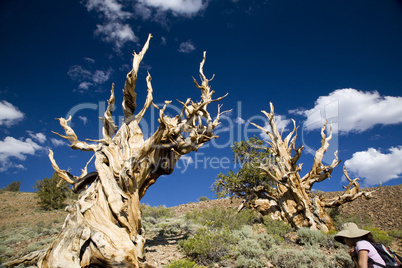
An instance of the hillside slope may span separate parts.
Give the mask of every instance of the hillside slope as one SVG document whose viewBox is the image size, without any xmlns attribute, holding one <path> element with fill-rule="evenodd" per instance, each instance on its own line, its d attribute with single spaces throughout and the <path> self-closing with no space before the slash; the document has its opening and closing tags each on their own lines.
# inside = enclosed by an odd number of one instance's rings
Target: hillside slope
<svg viewBox="0 0 402 268">
<path fill-rule="evenodd" d="M 10 192 L 0 193 L 0 260 L 2 261 L 14 259 L 30 252 L 44 247 L 53 241 L 60 230 L 67 213 L 62 210 L 58 211 L 41 211 L 34 193 Z M 394 229 L 402 230 L 402 202 L 401 198 L 402 189 L 402 185 L 395 186 L 387 186 L 365 189 L 366 190 L 374 191 L 373 198 L 369 200 L 359 199 L 353 202 L 343 205 L 339 210 L 340 215 L 365 222 L 370 221 L 373 226 L 386 231 Z M 147 258 L 152 260 L 156 263 L 161 264 L 166 263 L 167 259 L 177 259 L 184 256 L 177 247 L 177 241 L 160 240 L 157 245 L 151 244 L 147 244 Z M 202 202 L 185 204 L 169 208 L 174 212 L 177 217 L 193 210 L 201 211 L 215 206 L 229 208 L 237 208 L 242 200 L 236 199 L 217 199 Z M 401 254 L 402 252 L 402 245 L 400 241 L 392 247 Z M 335 195 L 336 192 L 323 193 L 329 197 Z"/>
</svg>

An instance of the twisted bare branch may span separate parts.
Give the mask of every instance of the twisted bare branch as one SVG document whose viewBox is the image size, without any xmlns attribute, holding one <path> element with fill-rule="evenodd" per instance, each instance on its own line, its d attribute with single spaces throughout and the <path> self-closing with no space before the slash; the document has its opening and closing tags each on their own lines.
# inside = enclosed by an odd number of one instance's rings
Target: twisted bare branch
<svg viewBox="0 0 402 268">
<path fill-rule="evenodd" d="M 362 196 L 363 196 L 367 199 L 371 199 L 373 191 L 370 192 L 362 191 L 361 190 L 358 182 L 359 178 L 356 178 L 352 180 L 349 176 L 347 172 L 347 171 L 345 166 L 342 171 L 349 182 L 349 185 L 342 187 L 346 189 L 344 193 L 343 194 L 338 196 L 331 199 L 322 199 L 321 202 L 323 206 L 328 207 L 338 207 L 343 204 L 347 202 L 350 202 Z"/>
<path fill-rule="evenodd" d="M 149 47 L 149 43 L 152 36 L 150 33 L 146 42 L 141 51 L 137 55 L 134 51 L 133 57 L 134 55 L 132 66 L 132 70 L 127 74 L 124 88 L 123 93 L 124 97 L 122 106 L 124 115 L 127 123 L 135 118 L 132 118 L 136 108 L 136 98 L 137 94 L 135 93 L 135 89 L 137 81 L 137 77 L 140 64 L 145 54 Z"/>
<path fill-rule="evenodd" d="M 108 101 L 108 106 L 104 114 L 104 117 L 100 118 L 103 124 L 103 130 L 102 128 L 103 137 L 106 143 L 110 144 L 112 142 L 112 138 L 111 138 L 115 133 L 117 128 L 114 121 L 112 117 L 113 109 L 115 101 L 114 88 L 114 82 L 112 85 L 111 93 L 110 97 Z"/>
<path fill-rule="evenodd" d="M 80 141 L 79 141 L 77 136 L 74 131 L 69 125 L 68 127 L 68 122 L 71 121 L 71 114 L 67 120 L 63 118 L 58 118 L 56 119 L 60 121 L 60 125 L 64 128 L 66 135 L 62 135 L 56 132 L 52 132 L 57 135 L 65 139 L 69 140 L 71 144 L 70 146 L 72 149 L 76 149 L 84 151 L 95 151 L 97 147 L 97 145 L 93 144 L 87 144 L 86 142 Z"/>
</svg>

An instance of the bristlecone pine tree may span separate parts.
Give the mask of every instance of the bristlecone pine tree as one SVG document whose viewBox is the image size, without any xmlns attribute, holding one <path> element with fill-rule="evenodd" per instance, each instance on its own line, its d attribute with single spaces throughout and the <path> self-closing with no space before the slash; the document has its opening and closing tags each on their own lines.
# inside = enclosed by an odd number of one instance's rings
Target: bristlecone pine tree
<svg viewBox="0 0 402 268">
<path fill-rule="evenodd" d="M 101 121 L 103 122 L 103 139 L 97 140 L 92 144 L 79 140 L 72 128 L 67 124 L 71 119 L 58 118 L 66 135 L 56 134 L 70 141 L 72 149 L 94 152 L 96 172 L 87 174 L 87 163 L 81 175 L 77 177 L 58 167 L 51 151 L 49 155 L 53 168 L 60 177 L 72 185 L 74 191 L 79 193 L 78 201 L 67 208 L 69 214 L 66 219 L 62 231 L 47 250 L 32 253 L 18 260 L 7 264 L 12 265 L 23 262 L 35 262 L 40 267 L 153 267 L 144 260 L 144 230 L 141 225 L 141 214 L 140 201 L 150 186 L 155 183 L 159 176 L 172 173 L 176 163 L 182 155 L 195 151 L 205 143 L 216 137 L 212 132 L 219 124 L 220 108 L 219 104 L 217 117 L 213 120 L 207 110 L 208 105 L 225 97 L 213 99 L 209 83 L 203 72 L 205 53 L 199 69 L 202 84 L 193 79 L 196 87 L 201 90 L 201 101 L 196 103 L 188 99 L 184 102 L 180 102 L 183 107 L 181 114 L 171 118 L 163 113 L 170 101 L 166 101 L 159 114 L 159 127 L 154 134 L 145 140 L 139 124 L 150 105 L 156 106 L 153 102 L 153 93 L 150 74 L 146 77 L 148 92 L 144 106 L 136 115 L 136 95 L 135 90 L 139 65 L 148 48 L 151 37 L 150 34 L 140 54 L 134 53 L 133 68 L 127 75 L 123 93 L 123 101 L 122 106 L 125 118 L 118 130 L 112 118 L 112 113 L 115 100 L 113 85 L 107 109 Z"/>
<path fill-rule="evenodd" d="M 267 134 L 270 139 L 269 144 L 272 157 L 269 161 L 262 161 L 258 168 L 277 185 L 273 188 L 259 185 L 248 191 L 254 192 L 248 196 L 239 208 L 239 210 L 245 207 L 255 209 L 265 215 L 271 215 L 272 218 L 282 220 L 291 224 L 296 228 L 308 227 L 326 232 L 334 228 L 334 223 L 325 208 L 336 207 L 360 197 L 371 198 L 372 192 L 361 191 L 358 182 L 358 178 L 353 180 L 349 177 L 345 168 L 343 170 L 345 177 L 351 182 L 347 185 L 344 193 L 328 200 L 322 196 L 314 196 L 311 191 L 313 184 L 319 182 L 323 181 L 331 176 L 333 170 L 341 161 L 338 159 L 336 151 L 334 161 L 329 165 L 322 164 L 323 157 L 329 146 L 329 142 L 332 137 L 332 124 L 330 127 L 329 136 L 326 135 L 326 130 L 327 124 L 325 123 L 321 129 L 321 146 L 316 152 L 313 165 L 308 173 L 301 178 L 300 173 L 303 164 L 297 164 L 303 150 L 303 146 L 295 147 L 297 127 L 293 119 L 294 129 L 283 139 L 275 123 L 274 108 L 271 102 L 270 107 L 270 113 L 262 111 L 267 117 L 272 130 L 271 132 L 253 123 L 251 123 Z"/>
</svg>

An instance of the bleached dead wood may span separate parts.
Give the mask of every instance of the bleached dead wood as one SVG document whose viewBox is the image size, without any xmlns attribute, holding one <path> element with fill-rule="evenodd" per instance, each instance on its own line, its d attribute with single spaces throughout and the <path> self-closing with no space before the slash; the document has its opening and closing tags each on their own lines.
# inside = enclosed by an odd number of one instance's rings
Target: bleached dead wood
<svg viewBox="0 0 402 268">
<path fill-rule="evenodd" d="M 65 221 L 62 231 L 46 251 L 32 253 L 26 261 L 36 260 L 39 267 L 152 267 L 145 262 L 144 254 L 145 234 L 141 224 L 141 212 L 140 201 L 150 186 L 155 183 L 159 176 L 172 173 L 176 163 L 182 155 L 195 151 L 205 143 L 216 137 L 212 131 L 220 124 L 219 118 L 222 113 L 219 105 L 217 117 L 213 120 L 207 109 L 208 105 L 223 98 L 212 99 L 213 92 L 203 70 L 206 57 L 205 51 L 199 69 L 201 85 L 194 79 L 195 86 L 201 90 L 201 101 L 193 102 L 189 99 L 185 102 L 180 102 L 183 106 L 183 111 L 179 116 L 170 117 L 164 113 L 169 101 L 159 111 L 159 127 L 151 137 L 145 140 L 139 124 L 150 105 L 157 107 L 153 102 L 153 92 L 150 73 L 146 79 L 148 92 L 145 103 L 141 111 L 135 114 L 137 106 L 135 90 L 140 62 L 148 49 L 151 36 L 150 34 L 142 50 L 134 56 L 132 69 L 127 75 L 123 93 L 123 104 L 124 120 L 118 130 L 112 116 L 115 99 L 113 85 L 105 114 L 101 120 L 103 124 L 103 137 L 99 140 L 80 141 L 73 129 L 67 124 L 71 119 L 58 118 L 65 134 L 56 134 L 70 141 L 72 149 L 94 152 L 96 172 L 88 174 L 86 165 L 80 176 L 75 176 L 64 170 L 60 169 L 56 162 L 52 151 L 49 152 L 49 158 L 56 173 L 67 182 L 73 185 L 73 190 L 79 193 L 78 200 L 66 209 L 69 214 Z M 8 265 L 16 265 L 18 261 L 8 263 Z"/>
<path fill-rule="evenodd" d="M 300 172 L 303 164 L 297 164 L 303 150 L 302 145 L 296 148 L 297 128 L 293 120 L 293 129 L 283 140 L 282 133 L 278 129 L 275 122 L 274 107 L 271 102 L 269 112 L 262 111 L 267 117 L 271 128 L 271 132 L 264 128 L 253 123 L 252 124 L 267 134 L 270 139 L 268 142 L 275 161 L 271 161 L 261 164 L 260 169 L 276 183 L 276 188 L 266 192 L 265 195 L 269 198 L 258 198 L 257 195 L 252 196 L 242 204 L 239 208 L 248 207 L 256 209 L 264 214 L 269 214 L 275 219 L 280 219 L 290 223 L 296 228 L 305 227 L 309 227 L 313 229 L 319 229 L 326 232 L 334 228 L 333 222 L 325 208 L 339 206 L 346 202 L 350 202 L 361 196 L 367 198 L 371 198 L 371 192 L 361 191 L 357 179 L 351 180 L 344 168 L 344 175 L 350 182 L 343 194 L 331 199 L 324 199 L 323 197 L 313 196 L 311 191 L 313 184 L 329 179 L 334 168 L 341 162 L 338 158 L 337 153 L 335 153 L 333 162 L 327 166 L 322 163 L 323 157 L 329 146 L 329 142 L 332 137 L 332 126 L 330 125 L 329 135 L 326 134 L 327 123 L 325 123 L 321 129 L 321 146 L 316 152 L 313 164 L 309 172 L 304 176 L 300 178 Z M 264 189 L 259 189 L 259 191 L 264 191 Z"/>
</svg>

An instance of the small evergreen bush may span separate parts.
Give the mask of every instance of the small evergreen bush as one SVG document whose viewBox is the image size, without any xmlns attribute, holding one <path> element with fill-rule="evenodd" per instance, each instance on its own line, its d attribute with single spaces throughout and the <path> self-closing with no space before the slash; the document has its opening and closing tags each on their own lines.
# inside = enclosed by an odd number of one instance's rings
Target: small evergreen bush
<svg viewBox="0 0 402 268">
<path fill-rule="evenodd" d="M 370 231 L 374 238 L 377 243 L 381 243 L 387 245 L 391 245 L 389 244 L 393 241 L 393 237 L 392 237 L 386 232 L 381 230 L 381 229 L 373 227 L 364 227 L 364 229 Z"/>
<path fill-rule="evenodd" d="M 18 192 L 20 188 L 21 182 L 19 181 L 15 181 L 13 182 L 12 182 L 7 186 L 2 189 L 4 191 Z"/>
<path fill-rule="evenodd" d="M 252 227 L 246 224 L 241 230 L 235 231 L 233 235 L 239 242 L 236 247 L 234 254 L 236 258 L 236 267 L 247 267 L 254 268 L 265 267 L 267 261 L 264 257 L 267 251 L 275 242 L 273 238 L 265 232 L 259 233 L 253 232 Z"/>
<path fill-rule="evenodd" d="M 234 246 L 237 242 L 231 234 L 231 231 L 227 228 L 219 230 L 213 230 L 206 228 L 200 228 L 194 236 L 187 239 L 179 241 L 179 245 L 183 248 L 185 254 L 191 258 L 195 259 L 202 264 L 208 265 L 215 262 L 219 262 L 223 259 L 227 257 L 233 252 Z"/>
<path fill-rule="evenodd" d="M 163 267 L 166 268 L 202 268 L 205 266 L 196 266 L 198 265 L 194 262 L 186 259 L 180 259 L 182 260 L 177 260 L 166 266 Z"/>
<path fill-rule="evenodd" d="M 285 221 L 279 220 L 274 220 L 268 215 L 263 217 L 263 222 L 267 233 L 273 235 L 273 236 L 278 243 L 282 241 L 283 241 L 283 236 L 289 232 L 291 232 L 293 229 L 290 224 L 283 222 Z"/>
<path fill-rule="evenodd" d="M 142 217 L 151 217 L 155 219 L 163 218 L 167 218 L 174 217 L 174 214 L 170 209 L 165 206 L 160 205 L 160 206 L 153 207 L 146 204 L 142 204 L 141 207 L 142 213 Z"/>
<path fill-rule="evenodd" d="M 352 268 L 354 267 L 354 263 L 351 258 L 350 255 L 343 251 L 340 251 L 335 253 L 333 259 L 332 257 L 332 262 L 334 267 Z"/>
<path fill-rule="evenodd" d="M 206 226 L 212 229 L 228 228 L 232 230 L 236 230 L 240 229 L 243 225 L 252 224 L 256 219 L 256 214 L 252 211 L 248 210 L 244 210 L 237 214 L 234 209 L 227 209 L 223 208 L 213 207 L 213 208 L 205 210 L 201 212 L 197 211 L 194 211 L 186 213 L 186 219 L 195 221 L 197 223 L 203 226 Z"/>
<path fill-rule="evenodd" d="M 197 200 L 200 202 L 204 201 L 208 201 L 210 199 L 208 197 L 202 196 Z"/>
<path fill-rule="evenodd" d="M 397 238 L 402 239 L 402 230 L 397 229 L 393 229 L 393 230 L 388 231 L 388 234 L 393 237 Z"/>
<path fill-rule="evenodd" d="M 40 200 L 39 204 L 46 210 L 59 209 L 63 208 L 68 197 L 69 192 L 71 192 L 67 183 L 63 180 L 54 172 L 52 178 L 46 178 L 41 181 L 37 180 L 35 188 L 39 190 L 35 193 Z"/>
<path fill-rule="evenodd" d="M 268 251 L 267 256 L 270 261 L 275 267 L 280 268 L 309 268 L 313 267 L 316 268 L 328 268 L 332 267 L 330 262 L 326 256 L 323 252 L 316 248 L 310 247 L 301 251 L 296 249 L 280 248 L 275 246 Z"/>
<path fill-rule="evenodd" d="M 326 234 L 321 231 L 317 230 L 312 230 L 309 228 L 303 227 L 299 229 L 298 228 L 297 232 L 299 239 L 299 243 L 303 245 L 310 246 L 317 246 L 318 244 L 322 245 L 326 243 L 327 239 L 327 238 Z"/>
</svg>

